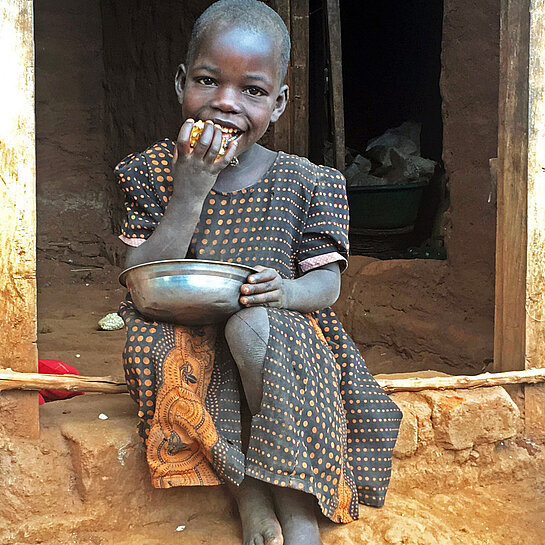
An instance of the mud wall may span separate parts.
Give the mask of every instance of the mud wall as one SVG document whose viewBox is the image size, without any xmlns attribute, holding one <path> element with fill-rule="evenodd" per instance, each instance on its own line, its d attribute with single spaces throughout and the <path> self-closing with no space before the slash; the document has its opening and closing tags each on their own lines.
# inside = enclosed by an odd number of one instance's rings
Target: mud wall
<svg viewBox="0 0 545 545">
<path fill-rule="evenodd" d="M 212 0 L 147 2 L 143 0 L 36 1 L 38 218 L 42 246 L 63 237 L 73 240 L 110 236 L 113 241 L 123 214 L 121 196 L 114 183 L 112 168 L 127 154 L 166 136 L 176 137 L 180 122 L 179 109 L 172 82 L 178 63 L 183 62 L 193 21 Z M 346 287 L 337 308 L 364 352 L 383 346 L 389 347 L 394 362 L 408 351 L 417 355 L 418 367 L 428 367 L 429 355 L 435 361 L 462 368 L 487 366 L 492 354 L 494 291 L 495 197 L 487 161 L 496 155 L 499 52 L 499 0 L 485 0 L 477 5 L 469 0 L 444 0 L 441 92 L 443 101 L 444 139 L 443 157 L 449 181 L 451 204 L 445 221 L 449 260 L 439 275 L 436 266 L 413 262 L 399 267 L 384 264 L 389 273 L 345 278 Z M 448 336 L 450 343 L 444 343 L 443 334 L 452 324 L 452 309 L 456 311 L 457 334 Z M 415 322 L 433 324 L 433 333 L 415 332 Z M 370 304 L 368 293 L 381 293 L 381 300 Z M 390 289 L 395 294 L 386 305 L 383 294 Z M 444 302 L 439 310 L 430 292 Z M 414 321 L 415 300 L 422 314 Z M 397 312 L 407 316 L 407 320 L 396 320 Z M 377 321 L 370 323 L 368 308 Z M 404 293 L 410 283 L 411 294 Z M 383 350 L 375 350 L 382 358 Z"/>
<path fill-rule="evenodd" d="M 121 198 L 113 183 L 112 168 L 128 153 L 139 150 L 165 136 L 175 137 L 179 126 L 179 112 L 173 81 L 178 64 L 184 60 L 186 47 L 194 20 L 212 1 L 183 2 L 171 0 L 160 2 L 117 0 L 109 2 L 55 0 L 51 2 L 35 0 L 37 152 L 37 195 L 40 247 L 45 249 L 51 241 L 105 238 L 119 223 Z"/>
<path fill-rule="evenodd" d="M 144 0 L 117 0 L 102 3 L 102 17 L 104 44 L 105 91 L 105 130 L 107 146 L 106 152 L 108 167 L 112 168 L 129 153 L 142 150 L 157 140 L 167 137 L 176 138 L 180 125 L 179 105 L 174 89 L 174 78 L 178 65 L 184 61 L 193 23 L 203 10 L 211 4 L 213 0 L 200 0 L 189 2 L 170 0 L 159 2 L 148 2 Z M 114 230 L 122 222 L 123 216 L 119 193 L 112 183 L 110 192 L 112 220 Z"/>
<path fill-rule="evenodd" d="M 147 2 L 143 0 L 81 1 L 56 0 L 52 2 L 35 1 L 37 88 L 37 133 L 38 209 L 41 233 L 81 229 L 81 220 L 90 215 L 95 228 L 109 223 L 108 211 L 118 199 L 112 192 L 112 168 L 125 155 L 165 136 L 175 136 L 179 125 L 179 110 L 172 82 L 177 65 L 183 61 L 193 21 L 212 0 Z M 444 15 L 441 87 L 444 119 L 444 159 L 450 184 L 451 202 L 447 232 L 449 262 L 463 273 L 470 268 L 485 276 L 487 281 L 479 280 L 489 300 L 493 289 L 495 222 L 494 192 L 490 180 L 488 160 L 496 155 L 499 34 L 499 0 L 486 0 L 478 5 L 469 0 L 444 0 Z"/>
<path fill-rule="evenodd" d="M 448 176 L 451 201 L 450 214 L 450 225 L 447 231 L 448 254 L 451 265 L 462 273 L 470 268 L 474 273 L 475 281 L 481 283 L 486 298 L 490 298 L 494 285 L 495 226 L 496 220 L 495 185 L 491 182 L 489 159 L 497 156 L 499 61 L 499 0 L 484 0 L 480 3 L 469 0 L 444 0 L 443 42 L 441 88 L 443 103 L 444 135 L 443 158 Z M 483 283 L 476 274 L 484 274 L 486 278 Z"/>
<path fill-rule="evenodd" d="M 40 217 L 48 230 L 53 223 L 67 229 L 64 212 L 77 209 L 102 210 L 104 190 L 110 185 L 111 167 L 126 154 L 166 135 L 175 136 L 179 122 L 179 112 L 172 81 L 177 65 L 183 60 L 193 21 L 211 0 L 184 2 L 170 0 L 158 3 L 123 0 L 109 2 L 56 0 L 52 2 L 35 1 L 37 87 L 38 196 Z M 449 258 L 455 266 L 475 265 L 488 272 L 493 272 L 495 221 L 495 211 L 487 160 L 496 155 L 499 33 L 499 0 L 485 0 L 485 6 L 466 0 L 445 0 L 441 84 L 444 118 L 444 158 L 450 182 L 451 205 L 448 235 Z"/>
<path fill-rule="evenodd" d="M 193 23 L 198 16 L 213 1 L 201 0 L 189 2 L 170 0 L 159 2 L 148 2 L 144 0 L 116 0 L 102 3 L 106 105 L 106 137 L 108 144 L 108 159 L 110 164 L 116 163 L 130 152 L 143 149 L 157 140 L 167 136 L 175 137 L 179 129 L 180 116 L 178 104 L 174 89 L 174 78 L 178 65 L 185 61 L 185 54 Z"/>
<path fill-rule="evenodd" d="M 36 0 L 34 4 L 36 53 L 36 138 L 37 160 L 37 207 L 39 239 L 41 247 L 47 248 L 47 243 L 65 238 L 77 239 L 103 229 L 108 218 L 104 211 L 108 174 L 104 159 L 104 74 L 102 58 L 102 26 L 99 0 L 58 0 L 52 1 Z"/>
</svg>

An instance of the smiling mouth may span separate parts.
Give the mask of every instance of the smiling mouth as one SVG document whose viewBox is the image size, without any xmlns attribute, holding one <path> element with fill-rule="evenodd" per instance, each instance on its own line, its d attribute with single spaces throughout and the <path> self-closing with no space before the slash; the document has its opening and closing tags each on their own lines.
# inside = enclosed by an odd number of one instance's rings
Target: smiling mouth
<svg viewBox="0 0 545 545">
<path fill-rule="evenodd" d="M 237 139 L 241 135 L 243 134 L 243 131 L 229 127 L 225 127 L 220 125 L 222 132 L 222 140 L 220 150 L 218 155 L 224 155 L 230 143 Z M 194 147 L 203 131 L 205 126 L 205 121 L 199 120 L 194 123 L 190 136 L 190 146 Z"/>
</svg>

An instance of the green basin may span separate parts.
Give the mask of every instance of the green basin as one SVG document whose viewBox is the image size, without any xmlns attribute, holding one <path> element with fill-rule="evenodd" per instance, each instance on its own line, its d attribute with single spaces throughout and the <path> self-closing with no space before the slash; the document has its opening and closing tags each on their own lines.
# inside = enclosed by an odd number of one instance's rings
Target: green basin
<svg viewBox="0 0 545 545">
<path fill-rule="evenodd" d="M 350 228 L 354 230 L 363 229 L 397 229 L 412 226 L 416 220 L 422 195 L 429 182 L 415 182 L 410 184 L 354 187 L 347 187 L 348 202 L 350 209 Z"/>
</svg>

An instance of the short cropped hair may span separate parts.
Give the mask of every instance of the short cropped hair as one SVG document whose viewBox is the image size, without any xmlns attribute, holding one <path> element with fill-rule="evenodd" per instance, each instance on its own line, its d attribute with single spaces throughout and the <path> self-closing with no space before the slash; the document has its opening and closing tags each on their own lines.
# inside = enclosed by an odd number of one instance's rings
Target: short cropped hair
<svg viewBox="0 0 545 545">
<path fill-rule="evenodd" d="M 284 80 L 289 63 L 291 43 L 289 33 L 281 17 L 271 8 L 261 1 L 255 0 L 219 0 L 206 9 L 197 20 L 193 27 L 186 58 L 186 63 L 188 67 L 194 59 L 199 41 L 203 35 L 216 23 L 220 23 L 224 26 L 235 26 L 259 34 L 267 34 L 279 48 L 280 59 L 279 74 L 281 84 Z"/>
</svg>

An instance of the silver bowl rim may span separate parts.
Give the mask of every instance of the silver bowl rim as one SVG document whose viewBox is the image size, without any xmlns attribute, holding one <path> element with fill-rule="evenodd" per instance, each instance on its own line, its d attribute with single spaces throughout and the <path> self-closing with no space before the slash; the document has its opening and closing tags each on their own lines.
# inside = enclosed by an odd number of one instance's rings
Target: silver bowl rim
<svg viewBox="0 0 545 545">
<path fill-rule="evenodd" d="M 222 261 L 205 260 L 195 259 L 170 259 L 166 260 L 161 260 L 143 263 L 141 264 L 135 265 L 124 270 L 119 274 L 118 279 L 121 285 L 127 288 L 126 281 L 126 277 L 131 271 L 151 265 L 164 264 L 186 263 L 188 264 L 192 263 L 205 264 L 218 265 L 241 269 L 248 272 L 248 274 L 257 273 L 257 269 L 250 266 L 237 263 Z"/>
</svg>

